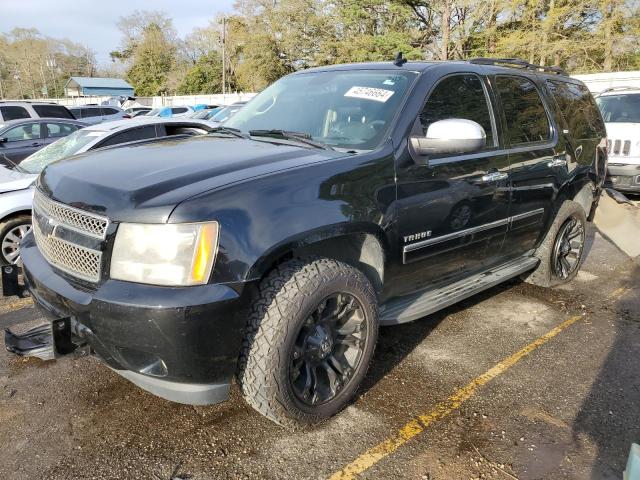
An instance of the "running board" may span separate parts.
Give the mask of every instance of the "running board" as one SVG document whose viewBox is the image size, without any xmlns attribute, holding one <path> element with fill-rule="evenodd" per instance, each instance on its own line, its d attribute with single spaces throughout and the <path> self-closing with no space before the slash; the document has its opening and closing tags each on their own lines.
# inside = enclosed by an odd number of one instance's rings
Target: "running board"
<svg viewBox="0 0 640 480">
<path fill-rule="evenodd" d="M 522 257 L 490 270 L 442 287 L 395 298 L 382 305 L 380 311 L 380 325 L 394 325 L 408 322 L 418 319 L 442 309 L 528 271 L 534 268 L 539 260 L 534 257 Z"/>
</svg>

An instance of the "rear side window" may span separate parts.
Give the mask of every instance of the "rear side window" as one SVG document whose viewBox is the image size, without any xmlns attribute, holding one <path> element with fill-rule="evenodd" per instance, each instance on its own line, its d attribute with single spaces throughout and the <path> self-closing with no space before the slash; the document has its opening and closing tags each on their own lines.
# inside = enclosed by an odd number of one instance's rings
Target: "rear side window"
<svg viewBox="0 0 640 480">
<path fill-rule="evenodd" d="M 178 108 L 171 108 L 172 114 L 179 114 L 187 112 L 188 109 L 183 107 L 176 107 Z"/>
<path fill-rule="evenodd" d="M 6 121 L 11 120 L 27 118 L 30 118 L 30 114 L 25 108 L 18 106 L 0 106 L 0 112 L 2 116 L 2 119 Z"/>
<path fill-rule="evenodd" d="M 34 109 L 40 117 L 44 117 L 63 118 L 72 119 L 74 118 L 67 108 L 59 105 L 33 105 Z"/>
<path fill-rule="evenodd" d="M 45 123 L 47 138 L 57 138 L 64 137 L 76 131 L 79 127 L 75 125 L 71 124 L 55 123 Z"/>
<path fill-rule="evenodd" d="M 486 144 L 488 148 L 495 147 L 493 131 L 489 106 L 481 80 L 478 76 L 471 74 L 462 74 L 448 77 L 439 82 L 431 93 L 419 118 L 424 134 L 432 123 L 442 120 L 451 119 L 465 119 L 474 121 L 482 126 L 486 135 Z"/>
<path fill-rule="evenodd" d="M 118 110 L 111 108 L 102 108 L 102 115 L 113 115 L 118 113 Z"/>
<path fill-rule="evenodd" d="M 103 147 L 121 144 L 124 143 L 142 140 L 155 138 L 156 136 L 155 126 L 152 125 L 144 127 L 127 130 L 126 131 L 115 134 L 101 143 L 96 146 L 98 147 Z"/>
<path fill-rule="evenodd" d="M 558 80 L 548 80 L 547 84 L 555 99 L 573 138 L 578 139 L 599 138 L 606 135 L 604 125 L 599 111 L 595 102 L 586 86 Z"/>
<path fill-rule="evenodd" d="M 509 137 L 511 146 L 543 142 L 550 139 L 550 129 L 549 120 L 540 95 L 533 82 L 523 77 L 507 76 L 496 76 L 496 85 L 505 115 L 507 133 Z"/>
<path fill-rule="evenodd" d="M 81 110 L 80 108 L 81 117 L 84 118 L 89 118 L 94 117 L 101 116 L 101 113 L 99 108 L 82 108 Z"/>
</svg>

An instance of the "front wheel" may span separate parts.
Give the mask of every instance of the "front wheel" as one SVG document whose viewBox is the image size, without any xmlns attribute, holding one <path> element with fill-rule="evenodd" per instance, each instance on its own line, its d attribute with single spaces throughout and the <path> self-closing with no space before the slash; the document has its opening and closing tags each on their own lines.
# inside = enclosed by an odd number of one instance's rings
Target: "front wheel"
<svg viewBox="0 0 640 480">
<path fill-rule="evenodd" d="M 20 252 L 19 254 L 20 245 L 24 237 L 31 230 L 31 217 L 28 215 L 20 215 L 0 223 L 0 265 L 14 265 L 18 263 L 20 259 Z"/>
<path fill-rule="evenodd" d="M 279 266 L 262 282 L 258 299 L 254 303 L 240 359 L 239 379 L 245 399 L 258 411 L 278 424 L 289 427 L 314 424 L 330 417 L 345 407 L 354 395 L 366 372 L 372 357 L 377 338 L 378 320 L 376 296 L 370 283 L 360 271 L 344 263 L 324 258 L 314 258 L 306 260 L 292 260 Z"/>
<path fill-rule="evenodd" d="M 578 203 L 571 201 L 565 201 L 557 212 L 556 217 L 543 241 L 534 254 L 540 259 L 539 266 L 523 279 L 529 283 L 540 286 L 549 287 L 569 282 L 576 276 L 584 260 L 584 254 L 587 222 L 584 210 Z"/>
</svg>

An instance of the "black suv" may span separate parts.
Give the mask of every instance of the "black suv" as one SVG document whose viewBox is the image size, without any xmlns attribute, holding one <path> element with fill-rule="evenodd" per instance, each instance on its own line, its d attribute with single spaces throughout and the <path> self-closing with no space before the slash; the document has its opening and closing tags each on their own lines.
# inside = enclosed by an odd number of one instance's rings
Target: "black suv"
<svg viewBox="0 0 640 480">
<path fill-rule="evenodd" d="M 51 358 L 81 350 L 93 353 L 119 374 L 160 397 L 189 404 L 211 404 L 225 400 L 235 375 L 249 404 L 272 420 L 283 425 L 312 424 L 337 413 L 354 396 L 372 357 L 379 327 L 415 320 L 515 276 L 546 288 L 572 280 L 583 261 L 586 224 L 595 213 L 606 168 L 605 129 L 598 109 L 583 84 L 560 71 L 507 60 L 479 59 L 467 62 L 409 63 L 398 57 L 395 62 L 329 66 L 290 74 L 264 90 L 224 125 L 206 135 L 180 140 L 166 140 L 86 154 L 48 166 L 38 178 L 34 202 L 34 226 L 21 245 L 25 281 L 36 303 L 51 315 L 52 322 L 23 335 L 6 332 L 7 347 L 16 353 Z M 16 289 L 15 273 L 4 270 L 5 290 Z"/>
</svg>

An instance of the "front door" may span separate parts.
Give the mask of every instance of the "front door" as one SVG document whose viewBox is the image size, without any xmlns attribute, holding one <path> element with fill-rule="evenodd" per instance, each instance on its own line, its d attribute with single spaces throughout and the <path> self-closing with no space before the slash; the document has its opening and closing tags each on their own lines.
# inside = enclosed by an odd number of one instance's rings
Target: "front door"
<svg viewBox="0 0 640 480">
<path fill-rule="evenodd" d="M 427 165 L 412 164 L 397 167 L 397 226 L 402 252 L 402 264 L 389 291 L 390 296 L 406 294 L 435 284 L 451 282 L 456 278 L 481 270 L 498 259 L 508 224 L 508 157 L 504 151 L 500 151 L 493 110 L 484 79 L 476 74 L 466 73 L 447 76 L 434 87 L 416 123 L 416 132 L 424 134 L 431 123 L 452 118 L 473 120 L 484 128 L 486 135 L 486 148 L 472 154 L 458 154 L 430 158 Z"/>
<path fill-rule="evenodd" d="M 17 163 L 41 148 L 44 145 L 41 136 L 41 127 L 39 123 L 35 122 L 22 124 L 6 131 L 2 136 L 5 140 L 0 145 L 0 163 L 3 163 L 2 153 L 10 160 Z"/>
<path fill-rule="evenodd" d="M 568 165 L 571 161 L 569 147 L 558 134 L 556 125 L 552 122 L 549 107 L 543 100 L 538 88 L 530 78 L 514 75 L 498 75 L 493 80 L 503 115 L 505 138 L 508 146 L 511 180 L 510 184 L 511 198 L 509 214 L 510 220 L 510 229 L 504 245 L 504 254 L 508 256 L 518 256 L 531 251 L 545 230 L 544 225 L 555 213 L 550 211 L 554 200 L 561 186 L 568 177 Z"/>
</svg>

